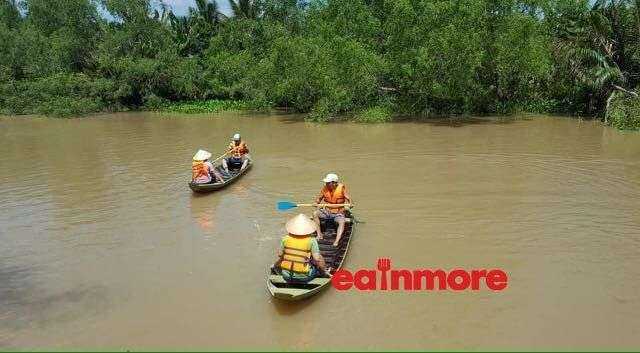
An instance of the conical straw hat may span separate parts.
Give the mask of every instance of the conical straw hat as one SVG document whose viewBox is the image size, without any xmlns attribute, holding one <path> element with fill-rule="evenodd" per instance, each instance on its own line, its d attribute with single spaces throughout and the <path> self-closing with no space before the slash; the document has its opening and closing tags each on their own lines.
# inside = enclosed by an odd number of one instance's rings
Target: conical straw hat
<svg viewBox="0 0 640 353">
<path fill-rule="evenodd" d="M 194 155 L 193 160 L 196 161 L 203 161 L 207 159 L 211 158 L 212 154 L 207 151 L 203 150 L 198 150 L 198 152 Z"/>
<path fill-rule="evenodd" d="M 285 227 L 288 233 L 294 235 L 307 235 L 311 234 L 315 232 L 317 228 L 315 223 L 307 216 L 303 214 L 300 214 L 289 220 L 286 224 Z"/>
</svg>

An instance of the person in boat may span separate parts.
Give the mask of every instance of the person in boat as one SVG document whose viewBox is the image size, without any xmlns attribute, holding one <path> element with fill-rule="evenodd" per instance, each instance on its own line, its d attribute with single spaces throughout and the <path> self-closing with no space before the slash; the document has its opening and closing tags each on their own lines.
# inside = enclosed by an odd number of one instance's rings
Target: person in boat
<svg viewBox="0 0 640 353">
<path fill-rule="evenodd" d="M 241 138 L 240 134 L 236 133 L 233 138 L 228 147 L 227 151 L 231 156 L 223 160 L 223 166 L 226 172 L 229 173 L 229 167 L 236 169 L 240 168 L 242 170 L 246 168 L 250 159 L 249 150 L 245 142 Z"/>
<path fill-rule="evenodd" d="M 322 180 L 325 184 L 316 200 L 316 204 L 335 204 L 341 206 L 328 206 L 320 208 L 314 212 L 314 217 L 317 227 L 317 233 L 318 239 L 322 239 L 323 236 L 320 225 L 320 219 L 331 220 L 338 224 L 336 238 L 333 244 L 334 246 L 338 246 L 343 233 L 346 219 L 345 216 L 345 207 L 340 204 L 351 204 L 351 199 L 344 184 L 339 183 L 339 178 L 335 173 L 330 173 Z"/>
<path fill-rule="evenodd" d="M 223 181 L 222 177 L 215 169 L 212 163 L 208 160 L 211 158 L 212 154 L 207 151 L 203 150 L 199 150 L 193 157 L 192 168 L 192 183 L 202 184 L 209 183 L 217 181 L 221 182 Z"/>
<path fill-rule="evenodd" d="M 279 260 L 277 264 L 281 271 L 283 278 L 289 282 L 307 282 L 325 272 L 325 262 L 320 252 L 320 248 L 316 239 L 313 235 L 316 231 L 317 226 L 309 217 L 303 214 L 299 214 L 287 222 L 285 226 L 288 234 L 282 238 L 281 244 L 278 254 Z"/>
</svg>

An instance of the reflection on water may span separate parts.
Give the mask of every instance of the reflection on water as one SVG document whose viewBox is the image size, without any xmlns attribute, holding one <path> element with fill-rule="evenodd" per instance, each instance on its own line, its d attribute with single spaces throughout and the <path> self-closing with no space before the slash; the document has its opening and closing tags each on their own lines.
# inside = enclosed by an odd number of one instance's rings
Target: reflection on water
<svg viewBox="0 0 640 353">
<path fill-rule="evenodd" d="M 296 349 L 329 348 L 416 349 L 524 348 L 636 347 L 639 342 L 640 241 L 640 135 L 607 129 L 596 123 L 563 118 L 487 119 L 412 121 L 383 125 L 305 123 L 295 116 L 246 116 L 241 114 L 191 116 L 145 113 L 126 113 L 71 120 L 0 118 L 0 327 L 0 348 L 89 347 L 109 349 L 177 348 Z M 341 174 L 355 200 L 357 215 L 365 222 L 358 228 L 346 265 L 351 269 L 374 267 L 377 257 L 391 257 L 395 267 L 502 268 L 510 275 L 510 286 L 505 292 L 434 293 L 327 291 L 302 303 L 279 303 L 268 296 L 265 285 L 268 264 L 272 264 L 287 215 L 274 210 L 278 199 L 311 202 L 321 187 L 320 179 L 329 171 Z M 203 196 L 193 195 L 187 186 L 191 156 L 199 147 L 220 153 L 236 130 L 241 132 L 248 142 L 257 165 L 240 180 L 221 192 Z"/>
</svg>

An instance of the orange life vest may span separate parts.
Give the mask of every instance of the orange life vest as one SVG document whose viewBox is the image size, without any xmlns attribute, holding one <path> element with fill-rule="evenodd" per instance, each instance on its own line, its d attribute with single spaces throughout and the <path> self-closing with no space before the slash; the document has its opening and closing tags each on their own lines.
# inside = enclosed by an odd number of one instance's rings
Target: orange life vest
<svg viewBox="0 0 640 353">
<path fill-rule="evenodd" d="M 340 183 L 336 187 L 333 191 L 329 190 L 326 185 L 325 185 L 321 191 L 322 197 L 323 195 L 323 199 L 326 203 L 335 204 L 340 204 L 345 203 L 346 199 L 344 194 L 345 186 Z M 338 213 L 344 211 L 344 206 L 339 208 L 328 208 L 329 211 L 333 213 Z"/>
<path fill-rule="evenodd" d="M 280 264 L 280 268 L 289 271 L 302 274 L 309 274 L 311 267 L 310 263 L 312 254 L 311 253 L 311 242 L 312 238 L 309 236 L 300 236 L 286 235 L 284 239 L 284 244 L 283 255 Z"/>
<path fill-rule="evenodd" d="M 193 161 L 192 166 L 192 181 L 205 176 L 208 178 L 210 175 L 210 171 L 208 165 L 207 165 L 202 161 Z"/>
<path fill-rule="evenodd" d="M 248 148 L 244 141 L 242 141 L 237 145 L 232 141 L 229 145 L 228 149 L 229 151 L 233 156 L 234 157 L 239 158 L 241 157 L 245 154 L 249 152 Z"/>
</svg>

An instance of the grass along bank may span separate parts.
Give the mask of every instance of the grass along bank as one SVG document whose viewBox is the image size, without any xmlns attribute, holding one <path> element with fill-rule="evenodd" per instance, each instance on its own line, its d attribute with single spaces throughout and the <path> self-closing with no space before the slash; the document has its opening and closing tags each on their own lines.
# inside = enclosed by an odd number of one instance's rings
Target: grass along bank
<svg viewBox="0 0 640 353">
<path fill-rule="evenodd" d="M 162 105 L 154 110 L 187 114 L 210 113 L 215 113 L 225 111 L 237 111 L 252 110 L 256 108 L 256 107 L 245 101 L 231 100 L 222 100 L 215 99 L 211 100 L 178 102 L 172 102 Z"/>
</svg>

